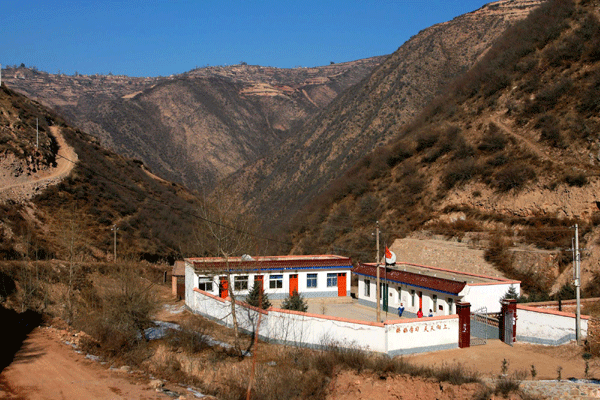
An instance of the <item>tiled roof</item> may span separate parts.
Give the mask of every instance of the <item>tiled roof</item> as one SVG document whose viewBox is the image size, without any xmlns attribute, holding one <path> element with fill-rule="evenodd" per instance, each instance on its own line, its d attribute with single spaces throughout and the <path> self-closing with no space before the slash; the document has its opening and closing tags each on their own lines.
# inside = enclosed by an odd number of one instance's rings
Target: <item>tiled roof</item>
<svg viewBox="0 0 600 400">
<path fill-rule="evenodd" d="M 185 262 L 183 261 L 175 261 L 172 272 L 173 277 L 174 276 L 185 276 Z"/>
<path fill-rule="evenodd" d="M 382 265 L 380 272 L 380 279 L 385 279 L 400 283 L 452 294 L 459 294 L 467 284 L 463 281 L 452 280 L 404 271 L 388 268 L 386 273 Z M 353 273 L 364 275 L 372 277 L 376 277 L 376 266 L 361 264 L 352 270 Z"/>
<path fill-rule="evenodd" d="M 229 258 L 227 261 L 223 258 L 190 258 L 185 260 L 191 263 L 197 271 L 216 270 L 224 270 L 228 268 L 233 271 L 270 270 L 323 268 L 334 267 L 352 268 L 351 258 L 332 255 L 318 255 L 316 256 L 285 256 L 253 257 L 252 261 L 246 258 L 236 257 Z"/>
</svg>

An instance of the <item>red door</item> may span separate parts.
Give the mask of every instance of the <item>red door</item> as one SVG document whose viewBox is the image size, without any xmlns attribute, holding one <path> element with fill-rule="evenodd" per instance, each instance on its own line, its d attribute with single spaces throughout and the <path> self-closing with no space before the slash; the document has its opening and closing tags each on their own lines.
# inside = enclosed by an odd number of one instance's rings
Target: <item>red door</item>
<svg viewBox="0 0 600 400">
<path fill-rule="evenodd" d="M 338 273 L 337 279 L 338 291 L 338 297 L 344 297 L 347 295 L 346 286 L 346 273 Z"/>
<path fill-rule="evenodd" d="M 264 282 L 263 275 L 255 275 L 254 280 L 254 285 L 259 285 L 261 291 L 264 290 Z"/>
<path fill-rule="evenodd" d="M 220 286 L 219 284 L 220 292 L 220 297 L 224 299 L 228 297 L 228 281 L 226 277 L 221 277 L 220 280 Z"/>
<path fill-rule="evenodd" d="M 294 291 L 298 292 L 298 275 L 296 274 L 291 274 L 289 280 L 289 286 L 290 292 L 289 290 L 290 296 L 292 296 Z"/>
<path fill-rule="evenodd" d="M 423 310 L 422 309 L 423 304 L 422 297 L 422 292 L 420 291 L 418 292 L 419 302 L 419 309 Z"/>
</svg>

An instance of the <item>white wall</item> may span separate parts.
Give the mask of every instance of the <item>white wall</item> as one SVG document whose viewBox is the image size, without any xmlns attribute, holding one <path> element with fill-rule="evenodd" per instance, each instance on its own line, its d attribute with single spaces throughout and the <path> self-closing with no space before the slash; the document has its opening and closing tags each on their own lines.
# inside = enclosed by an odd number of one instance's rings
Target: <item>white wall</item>
<svg viewBox="0 0 600 400">
<path fill-rule="evenodd" d="M 346 273 L 346 295 L 350 297 L 351 283 L 351 272 L 347 268 L 346 270 L 306 271 L 288 272 L 280 271 L 272 272 L 256 272 L 245 274 L 231 274 L 232 282 L 235 288 L 235 281 L 238 276 L 248 276 L 248 290 L 236 290 L 235 294 L 243 297 L 247 295 L 254 285 L 254 280 L 256 275 L 262 275 L 265 292 L 274 299 L 287 297 L 290 292 L 290 288 L 289 279 L 291 274 L 298 274 L 298 290 L 304 297 L 318 297 L 322 296 L 333 297 L 337 297 L 338 293 L 337 285 L 332 287 L 327 287 L 327 274 L 332 273 L 336 274 L 341 273 Z M 282 288 L 270 288 L 270 275 L 283 275 Z M 220 276 L 226 276 L 226 274 L 218 274 L 211 277 L 213 280 L 213 290 L 208 292 L 214 295 L 219 295 L 219 286 Z M 307 288 L 307 280 L 308 274 L 317 274 L 317 287 Z M 194 280 L 189 280 L 193 284 L 192 288 L 198 288 L 198 276 L 195 276 Z M 192 265 L 187 263 L 186 265 Z"/>
<path fill-rule="evenodd" d="M 416 319 L 406 320 L 398 323 L 392 324 L 386 326 L 388 343 L 387 350 L 388 354 L 405 354 L 411 352 L 410 350 L 427 351 L 431 351 L 446 348 L 455 348 L 458 344 L 459 326 L 458 315 Z"/>
<path fill-rule="evenodd" d="M 366 350 L 395 355 L 457 347 L 458 339 L 458 316 L 415 319 L 408 319 L 388 324 L 358 321 L 270 308 L 268 311 L 261 311 L 238 302 L 236 308 L 239 326 L 248 331 L 253 331 L 260 311 L 262 318 L 259 333 L 263 339 L 300 345 L 317 347 L 335 343 L 342 347 L 358 347 Z M 216 296 L 212 296 L 197 289 L 186 292 L 186 304 L 193 312 L 201 314 L 225 325 L 232 326 L 231 303 Z"/>
<path fill-rule="evenodd" d="M 551 345 L 556 345 L 563 344 L 576 339 L 576 319 L 575 314 L 531 307 L 517 304 L 517 340 L 526 342 Z M 587 337 L 588 321 L 588 317 L 584 316 L 581 319 L 581 331 L 582 339 Z"/>
<path fill-rule="evenodd" d="M 513 285 L 518 295 L 520 293 L 520 284 L 508 283 L 503 283 L 501 284 L 467 284 L 467 292 L 463 298 L 462 302 L 469 302 L 471 305 L 471 311 L 476 311 L 482 307 L 486 307 L 488 313 L 497 313 L 501 311 L 500 299 L 507 293 L 511 286 Z"/>
</svg>

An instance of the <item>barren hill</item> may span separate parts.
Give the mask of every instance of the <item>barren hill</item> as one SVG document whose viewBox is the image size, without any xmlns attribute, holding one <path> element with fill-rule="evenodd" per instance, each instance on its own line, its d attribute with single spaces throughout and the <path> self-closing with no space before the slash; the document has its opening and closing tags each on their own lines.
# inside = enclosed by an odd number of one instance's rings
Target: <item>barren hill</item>
<svg viewBox="0 0 600 400">
<path fill-rule="evenodd" d="M 160 179 L 149 173 L 142 163 L 119 156 L 99 145 L 96 139 L 70 126 L 60 117 L 39 104 L 7 88 L 2 84 L 0 95 L 0 257 L 4 259 L 42 259 L 55 257 L 93 261 L 111 259 L 113 252 L 113 225 L 118 228 L 118 246 L 121 257 L 154 260 L 178 256 L 193 244 L 192 232 L 198 233 L 196 214 L 202 203 L 183 187 Z M 36 118 L 39 132 L 36 136 Z"/>
<path fill-rule="evenodd" d="M 229 184 L 238 188 L 246 201 L 247 207 L 267 219 L 294 212 L 327 188 L 330 183 L 367 153 L 399 134 L 403 126 L 412 120 L 448 83 L 474 65 L 507 28 L 528 15 L 540 2 L 536 0 L 511 0 L 492 3 L 472 12 L 421 31 L 404 44 L 362 82 L 344 93 L 317 116 L 306 123 L 274 153 L 239 171 Z"/>
<path fill-rule="evenodd" d="M 181 183 L 193 189 L 201 189 L 239 169 L 245 164 L 267 154 L 289 136 L 292 129 L 320 110 L 341 92 L 362 79 L 386 57 L 374 57 L 368 59 L 319 67 L 286 69 L 245 65 L 199 68 L 183 74 L 156 78 L 140 78 L 120 76 L 48 74 L 30 69 L 12 67 L 3 71 L 3 79 L 8 86 L 58 111 L 72 123 L 100 139 L 101 143 L 123 155 L 141 160 L 157 174 L 169 180 Z"/>
<path fill-rule="evenodd" d="M 598 289 L 600 250 L 597 245 L 600 232 L 597 227 L 600 216 L 600 143 L 597 138 L 600 127 L 600 16 L 596 2 L 551 0 L 531 11 L 527 18 L 509 27 L 467 72 L 457 77 L 444 93 L 431 102 L 416 119 L 400 128 L 395 139 L 361 159 L 341 178 L 335 181 L 294 220 L 292 232 L 298 252 L 332 249 L 347 249 L 358 259 L 372 260 L 372 233 L 376 218 L 381 223 L 386 244 L 409 235 L 425 238 L 441 236 L 466 243 L 483 252 L 484 259 L 502 273 L 521 280 L 528 293 L 543 296 L 572 280 L 572 253 L 566 250 L 572 246 L 574 224 L 578 224 L 583 251 L 583 280 L 590 296 Z M 334 121 L 339 115 L 333 114 L 328 117 Z"/>
</svg>

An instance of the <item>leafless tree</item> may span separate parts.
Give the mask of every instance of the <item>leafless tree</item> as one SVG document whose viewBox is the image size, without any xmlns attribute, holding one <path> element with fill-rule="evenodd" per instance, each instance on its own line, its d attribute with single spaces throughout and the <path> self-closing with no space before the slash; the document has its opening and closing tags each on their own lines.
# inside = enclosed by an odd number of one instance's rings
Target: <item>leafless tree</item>
<svg viewBox="0 0 600 400">
<path fill-rule="evenodd" d="M 201 243 L 205 254 L 210 254 L 223 257 L 224 261 L 231 307 L 231 315 L 234 329 L 235 341 L 234 346 L 237 353 L 242 354 L 239 336 L 239 330 L 236 312 L 236 295 L 234 285 L 232 281 L 232 269 L 229 258 L 251 253 L 255 246 L 255 237 L 252 233 L 256 226 L 249 217 L 245 216 L 241 211 L 241 206 L 236 194 L 224 189 L 219 189 L 213 192 L 210 199 L 205 199 L 204 204 L 201 208 L 202 224 L 200 229 L 196 233 L 197 240 Z"/>
</svg>

